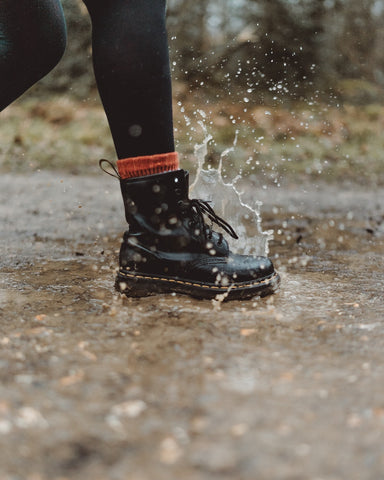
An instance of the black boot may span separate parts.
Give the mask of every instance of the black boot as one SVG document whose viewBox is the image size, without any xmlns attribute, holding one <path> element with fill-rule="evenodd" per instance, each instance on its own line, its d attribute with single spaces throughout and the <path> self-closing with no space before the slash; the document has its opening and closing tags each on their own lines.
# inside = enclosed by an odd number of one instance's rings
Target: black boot
<svg viewBox="0 0 384 480">
<path fill-rule="evenodd" d="M 204 221 L 204 214 L 233 237 L 237 238 L 236 233 L 226 222 L 217 216 L 207 202 L 188 198 L 188 173 L 182 169 L 169 172 L 130 179 L 120 180 L 122 193 L 129 230 L 125 232 L 120 252 L 119 269 L 116 280 L 116 288 L 128 296 L 138 297 L 159 293 L 180 293 L 199 298 L 214 298 L 218 295 L 224 295 L 224 299 L 243 299 L 255 296 L 263 296 L 273 293 L 279 284 L 279 278 L 269 258 L 239 255 L 231 253 L 227 243 L 222 234 L 214 231 Z"/>
</svg>

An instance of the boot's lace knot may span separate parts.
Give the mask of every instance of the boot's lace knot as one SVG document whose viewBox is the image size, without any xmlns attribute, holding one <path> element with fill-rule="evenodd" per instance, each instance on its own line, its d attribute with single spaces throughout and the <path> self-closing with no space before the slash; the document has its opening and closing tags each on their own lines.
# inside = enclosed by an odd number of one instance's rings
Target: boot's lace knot
<svg viewBox="0 0 384 480">
<path fill-rule="evenodd" d="M 229 234 L 233 239 L 239 239 L 236 233 L 229 223 L 228 223 L 216 214 L 208 201 L 204 201 L 199 199 L 189 199 L 184 201 L 183 200 L 179 201 L 179 205 L 182 210 L 191 212 L 191 216 L 192 222 L 196 225 L 197 229 L 203 233 L 207 239 L 211 239 L 213 232 L 211 227 L 205 223 L 204 218 L 205 214 L 212 222 L 216 224 Z M 219 243 L 223 240 L 221 233 Z"/>
<path fill-rule="evenodd" d="M 188 212 L 191 218 L 191 226 L 195 225 L 197 230 L 203 234 L 205 240 L 211 240 L 213 233 L 211 226 L 207 225 L 204 220 L 204 215 L 206 215 L 212 222 L 216 224 L 229 234 L 233 239 L 238 239 L 238 236 L 230 224 L 217 215 L 209 204 L 209 202 L 198 199 L 189 199 L 185 200 L 180 200 L 178 203 L 180 210 L 184 213 Z M 102 158 L 99 162 L 100 168 L 106 173 L 120 180 L 122 179 L 115 165 L 108 160 Z M 218 244 L 221 244 L 223 237 L 220 232 Z"/>
</svg>

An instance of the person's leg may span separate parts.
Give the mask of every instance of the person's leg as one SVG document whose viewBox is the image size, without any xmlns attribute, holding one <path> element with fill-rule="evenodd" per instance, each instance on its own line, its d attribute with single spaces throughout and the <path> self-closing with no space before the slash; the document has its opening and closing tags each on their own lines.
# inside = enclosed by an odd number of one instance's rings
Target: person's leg
<svg viewBox="0 0 384 480">
<path fill-rule="evenodd" d="M 165 0 L 84 0 L 92 19 L 93 39 L 93 59 L 97 84 L 109 123 L 117 152 L 119 173 L 122 177 L 139 176 L 145 173 L 155 173 L 174 169 L 178 167 L 174 146 L 172 112 L 172 97 L 167 35 L 165 21 Z"/>
<path fill-rule="evenodd" d="M 64 52 L 66 41 L 66 29 L 60 0 L 1 0 L 0 11 L 0 111 L 11 103 L 31 86 L 45 75 L 57 64 Z"/>
<path fill-rule="evenodd" d="M 120 252 L 120 266 L 116 282 L 117 289 L 129 296 L 176 292 L 188 294 L 201 298 L 213 298 L 218 294 L 237 299 L 270 293 L 275 290 L 279 278 L 269 260 L 263 257 L 251 257 L 232 254 L 222 234 L 216 232 L 205 222 L 204 215 L 236 239 L 236 234 L 230 226 L 216 215 L 208 203 L 188 197 L 188 172 L 178 168 L 177 155 L 174 151 L 171 84 L 165 18 L 165 0 L 84 0 L 91 15 L 93 27 L 93 49 L 95 72 L 100 93 L 110 125 L 118 156 L 117 167 L 129 230 L 125 232 Z"/>
</svg>

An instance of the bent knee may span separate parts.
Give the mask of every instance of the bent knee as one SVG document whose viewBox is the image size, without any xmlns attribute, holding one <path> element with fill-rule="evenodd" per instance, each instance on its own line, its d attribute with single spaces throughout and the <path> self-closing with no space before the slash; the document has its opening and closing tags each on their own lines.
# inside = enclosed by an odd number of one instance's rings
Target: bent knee
<svg viewBox="0 0 384 480">
<path fill-rule="evenodd" d="M 32 39 L 31 45 L 27 49 L 32 50 L 36 60 L 46 71 L 49 71 L 57 65 L 63 56 L 66 49 L 67 39 L 67 35 L 66 26 L 64 20 L 58 19 L 54 19 L 57 21 L 51 23 L 36 33 Z M 24 49 L 22 45 L 20 49 Z"/>
<path fill-rule="evenodd" d="M 67 42 L 66 29 L 64 28 L 59 31 L 56 29 L 49 35 L 44 34 L 40 35 L 36 35 L 28 39 L 21 37 L 16 40 L 10 40 L 0 36 L 0 50 L 3 66 L 6 72 L 6 65 L 17 69 L 18 65 L 22 69 L 21 73 L 24 75 L 33 72 L 34 80 L 36 81 L 44 76 L 52 70 L 60 61 L 65 51 Z"/>
<path fill-rule="evenodd" d="M 58 0 L 40 0 L 36 3 L 19 0 L 10 4 L 0 13 L 0 42 L 1 60 L 16 64 L 21 61 L 28 65 L 44 66 L 44 70 L 51 69 L 59 62 L 65 50 L 67 37 L 65 20 L 61 6 Z"/>
<path fill-rule="evenodd" d="M 46 45 L 46 51 L 43 55 L 42 63 L 47 71 L 46 73 L 54 68 L 59 62 L 65 53 L 67 41 L 66 32 L 59 38 L 51 39 L 49 46 Z M 34 51 L 41 51 L 41 46 L 40 46 Z"/>
</svg>

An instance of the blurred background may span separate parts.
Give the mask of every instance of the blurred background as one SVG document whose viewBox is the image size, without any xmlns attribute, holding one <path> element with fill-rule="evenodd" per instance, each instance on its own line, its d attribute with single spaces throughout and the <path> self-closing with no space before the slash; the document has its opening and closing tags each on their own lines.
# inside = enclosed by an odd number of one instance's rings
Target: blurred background
<svg viewBox="0 0 384 480">
<path fill-rule="evenodd" d="M 381 132 L 384 123 L 384 0 L 218 0 L 168 0 L 168 23 L 174 86 L 175 123 L 177 146 L 189 168 L 193 168 L 195 147 L 209 135 L 207 162 L 215 166 L 225 150 L 236 144 L 234 151 L 226 154 L 224 164 L 226 175 L 241 171 L 256 182 L 263 184 L 277 184 L 303 177 L 320 178 L 330 181 L 351 181 L 369 184 L 383 183 L 383 141 Z M 3 170 L 23 168 L 64 168 L 75 173 L 95 172 L 98 158 L 104 155 L 114 160 L 114 152 L 94 81 L 91 59 L 90 21 L 81 0 L 62 0 L 67 20 L 69 41 L 66 54 L 57 68 L 2 114 L 3 118 L 0 129 L 0 165 Z"/>
</svg>

